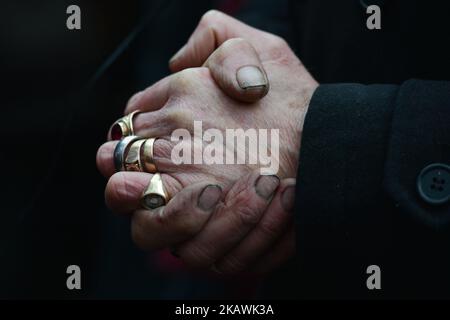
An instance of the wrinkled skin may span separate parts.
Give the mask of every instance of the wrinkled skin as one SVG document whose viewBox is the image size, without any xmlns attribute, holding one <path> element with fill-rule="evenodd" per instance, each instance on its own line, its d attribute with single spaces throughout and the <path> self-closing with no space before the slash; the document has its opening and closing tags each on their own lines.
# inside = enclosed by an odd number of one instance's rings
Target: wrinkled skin
<svg viewBox="0 0 450 320">
<path fill-rule="evenodd" d="M 159 137 L 155 144 L 155 159 L 160 171 L 165 172 L 163 179 L 172 195 L 192 183 L 205 180 L 216 182 L 226 187 L 243 175 L 255 169 L 255 165 L 207 165 L 203 164 L 175 165 L 170 160 L 171 149 L 179 142 L 170 142 L 170 135 L 175 129 L 182 128 L 188 129 L 193 136 L 193 120 L 202 120 L 204 131 L 210 128 L 219 129 L 225 136 L 225 130 L 239 128 L 280 129 L 279 171 L 277 175 L 282 178 L 296 177 L 302 126 L 308 103 L 317 84 L 291 50 L 284 40 L 274 35 L 253 30 L 246 38 L 234 38 L 226 41 L 215 51 L 215 59 L 224 60 L 223 56 L 230 52 L 249 51 L 249 47 L 254 43 L 262 66 L 266 72 L 270 82 L 270 90 L 264 98 L 252 104 L 236 101 L 223 92 L 214 80 L 208 67 L 201 67 L 185 69 L 166 78 L 132 97 L 126 109 L 126 114 L 138 109 L 143 112 L 135 116 L 134 127 L 137 135 L 147 137 Z M 111 141 L 99 149 L 99 168 L 107 177 L 113 173 L 111 156 L 115 143 Z"/>
<path fill-rule="evenodd" d="M 236 273 L 244 270 L 269 271 L 285 262 L 295 251 L 295 238 L 292 213 L 295 191 L 295 182 L 303 124 L 309 102 L 318 85 L 282 38 L 250 27 L 217 11 L 206 13 L 188 42 L 169 63 L 174 73 L 135 95 L 129 100 L 125 113 L 140 110 L 134 121 L 135 134 L 145 137 L 157 137 L 154 148 L 155 160 L 171 200 L 167 205 L 154 210 L 142 210 L 139 203 L 140 196 L 152 177 L 150 173 L 121 172 L 114 174 L 112 155 L 116 142 L 107 142 L 98 150 L 97 163 L 100 171 L 109 178 L 105 193 L 107 205 L 116 212 L 132 213 L 132 235 L 135 242 L 144 249 L 175 248 L 178 256 L 189 265 L 211 269 L 220 273 Z M 170 160 L 171 151 L 177 142 L 170 142 L 170 136 L 174 129 L 185 128 L 192 132 L 194 120 L 203 120 L 203 131 L 213 127 L 223 132 L 227 129 L 280 129 L 280 152 L 278 178 L 259 176 L 258 165 L 207 165 L 203 164 L 175 165 Z M 257 65 L 265 74 L 269 85 L 245 90 L 238 85 L 235 74 L 240 66 Z"/>
</svg>

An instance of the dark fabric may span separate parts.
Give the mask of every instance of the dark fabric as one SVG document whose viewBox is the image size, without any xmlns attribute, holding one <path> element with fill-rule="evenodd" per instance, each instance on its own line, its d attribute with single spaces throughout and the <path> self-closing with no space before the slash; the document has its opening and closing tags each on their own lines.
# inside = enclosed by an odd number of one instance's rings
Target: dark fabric
<svg viewBox="0 0 450 320">
<path fill-rule="evenodd" d="M 313 97 L 305 123 L 300 155 L 299 188 L 299 206 L 307 210 L 301 211 L 296 222 L 302 230 L 299 234 L 302 243 L 311 242 L 304 238 L 305 233 L 310 234 L 308 230 L 319 229 L 327 233 L 327 237 L 318 237 L 313 243 L 314 247 L 321 248 L 333 247 L 337 248 L 348 247 L 353 245 L 366 247 L 390 218 L 385 216 L 380 201 L 385 195 L 382 189 L 382 183 L 386 150 L 390 132 L 390 125 L 398 87 L 391 85 L 375 85 L 339 84 L 320 86 Z M 366 239 L 361 243 L 362 237 Z"/>
<path fill-rule="evenodd" d="M 382 31 L 369 31 L 365 25 L 366 14 L 357 1 L 334 4 L 324 1 L 299 1 L 295 12 L 302 16 L 297 25 L 297 51 L 313 75 L 321 82 L 389 83 L 398 85 L 373 85 L 345 84 L 323 85 L 315 92 L 306 118 L 301 147 L 296 209 L 299 269 L 298 274 L 300 296 L 308 298 L 408 298 L 416 297 L 435 298 L 450 297 L 450 203 L 432 206 L 423 201 L 417 191 L 417 177 L 424 167 L 433 163 L 450 164 L 450 82 L 441 81 L 407 80 L 416 77 L 433 80 L 449 80 L 448 48 L 441 41 L 450 33 L 441 16 L 445 10 L 428 3 L 393 1 L 382 6 Z M 382 277 L 382 290 L 367 290 L 367 267 L 373 264 L 380 266 Z M 342 22 L 330 28 L 337 18 Z"/>
<path fill-rule="evenodd" d="M 450 82 L 422 81 L 408 81 L 403 85 L 398 97 L 393 119 L 391 137 L 388 148 L 389 152 L 386 163 L 385 186 L 390 195 L 403 210 L 410 213 L 421 222 L 426 223 L 438 231 L 446 226 L 450 220 L 450 201 L 445 205 L 429 205 L 420 198 L 416 188 L 417 175 L 424 167 L 433 163 L 439 163 L 450 164 Z"/>
<path fill-rule="evenodd" d="M 323 85 L 315 92 L 305 121 L 300 158 L 296 220 L 297 226 L 300 287 L 304 297 L 355 298 L 388 297 L 450 297 L 450 254 L 446 254 L 450 241 L 450 231 L 447 223 L 450 213 L 450 204 L 435 206 L 426 205 L 418 195 L 416 188 L 417 176 L 426 164 L 437 162 L 450 163 L 449 153 L 443 151 L 450 141 L 450 132 L 441 124 L 450 123 L 450 83 L 412 80 L 398 87 L 393 85 L 369 85 L 347 84 Z M 382 273 L 382 291 L 369 291 L 366 286 L 367 267 L 373 264 L 380 266 Z"/>
<path fill-rule="evenodd" d="M 320 83 L 383 83 L 400 84 L 409 79 L 449 80 L 450 66 L 448 59 L 450 55 L 448 13 L 450 9 L 450 3 L 445 1 L 397 0 L 385 1 L 381 8 L 381 30 L 370 30 L 365 26 L 368 15 L 359 0 L 336 1 L 332 0 L 290 0 L 290 20 L 287 24 L 292 25 L 294 37 L 291 44 L 302 61 Z"/>
</svg>

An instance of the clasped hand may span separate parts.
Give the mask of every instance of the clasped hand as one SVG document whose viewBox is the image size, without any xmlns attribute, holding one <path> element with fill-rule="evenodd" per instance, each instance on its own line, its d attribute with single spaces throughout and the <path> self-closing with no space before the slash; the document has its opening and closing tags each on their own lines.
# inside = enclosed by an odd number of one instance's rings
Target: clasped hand
<svg viewBox="0 0 450 320">
<path fill-rule="evenodd" d="M 105 192 L 106 203 L 113 211 L 131 216 L 131 234 L 136 244 L 147 250 L 169 248 L 189 266 L 208 269 L 224 274 L 246 271 L 266 272 L 281 265 L 295 253 L 295 236 L 293 222 L 295 187 L 303 124 L 309 103 L 317 84 L 282 38 L 253 28 L 217 11 L 210 11 L 204 15 L 185 46 L 169 62 L 172 74 L 131 97 L 125 109 L 125 114 L 140 110 L 133 118 L 134 134 L 141 137 L 154 138 L 153 156 L 169 200 L 164 206 L 149 210 L 142 208 L 140 199 L 154 174 L 145 172 L 115 172 L 113 156 L 117 141 L 108 141 L 98 149 L 97 167 L 109 179 Z M 279 140 L 276 161 L 277 171 L 269 175 L 261 173 L 262 163 L 248 160 L 255 154 L 250 153 L 238 163 L 197 163 L 174 163 L 174 149 L 180 146 L 173 138 L 174 131 L 181 129 L 195 137 L 195 121 L 201 121 L 203 130 L 211 130 L 226 137 L 227 129 L 278 130 Z M 223 141 L 214 141 L 216 147 L 235 155 L 241 151 L 238 144 L 230 144 Z M 270 148 L 274 142 L 269 139 L 264 145 Z M 205 146 L 203 140 L 197 146 Z M 196 152 L 195 143 L 192 152 Z"/>
</svg>

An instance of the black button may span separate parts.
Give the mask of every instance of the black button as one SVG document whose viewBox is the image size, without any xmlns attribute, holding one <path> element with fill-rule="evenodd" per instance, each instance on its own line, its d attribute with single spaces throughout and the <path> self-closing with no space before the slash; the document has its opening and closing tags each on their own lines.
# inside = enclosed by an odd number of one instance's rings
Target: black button
<svg viewBox="0 0 450 320">
<path fill-rule="evenodd" d="M 424 168 L 419 175 L 417 183 L 418 191 L 422 199 L 428 203 L 434 205 L 443 204 L 450 201 L 450 166 L 444 164 L 436 163 L 437 164 L 432 164 Z"/>
</svg>

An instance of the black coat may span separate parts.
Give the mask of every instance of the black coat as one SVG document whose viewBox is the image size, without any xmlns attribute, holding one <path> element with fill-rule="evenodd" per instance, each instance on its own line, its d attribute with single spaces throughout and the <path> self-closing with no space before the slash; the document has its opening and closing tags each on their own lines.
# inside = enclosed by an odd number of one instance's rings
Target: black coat
<svg viewBox="0 0 450 320">
<path fill-rule="evenodd" d="M 366 26 L 367 14 L 363 3 L 359 0 L 337 1 L 291 1 L 290 14 L 292 46 L 311 73 L 322 84 L 313 95 L 304 126 L 297 182 L 296 214 L 298 263 L 292 274 L 299 282 L 297 286 L 281 287 L 287 296 L 294 295 L 309 298 L 365 298 L 450 297 L 450 81 L 450 65 L 448 11 L 444 2 L 400 1 L 373 1 L 381 6 L 382 30 L 369 30 Z M 369 290 L 365 284 L 369 275 L 365 271 L 372 264 L 381 268 L 381 290 Z"/>
</svg>

